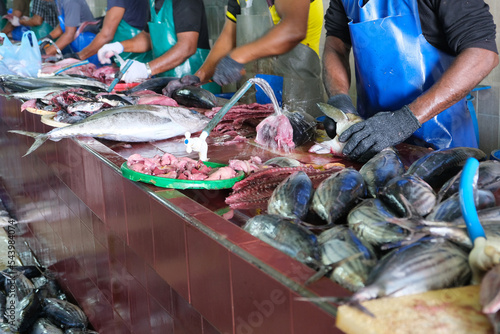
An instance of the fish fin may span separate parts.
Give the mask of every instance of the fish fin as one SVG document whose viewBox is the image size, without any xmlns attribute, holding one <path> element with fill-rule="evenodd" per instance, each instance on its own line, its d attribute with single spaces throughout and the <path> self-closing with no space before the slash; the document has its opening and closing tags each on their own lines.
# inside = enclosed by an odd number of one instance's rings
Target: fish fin
<svg viewBox="0 0 500 334">
<path fill-rule="evenodd" d="M 327 274 L 333 270 L 334 269 L 330 266 L 321 266 L 319 270 L 316 273 L 306 280 L 305 285 L 306 286 L 307 286 L 317 281 Z"/>
<path fill-rule="evenodd" d="M 362 305 L 360 301 L 354 300 L 351 300 L 345 304 L 347 305 L 357 309 L 367 315 L 373 318 L 376 318 L 374 314 L 368 310 L 365 306 Z"/>
<path fill-rule="evenodd" d="M 317 103 L 317 105 L 323 113 L 334 120 L 335 122 L 346 121 L 348 120 L 348 116 L 341 110 L 328 104 L 324 103 Z"/>
<path fill-rule="evenodd" d="M 35 138 L 35 141 L 29 149 L 22 157 L 26 156 L 31 153 L 39 147 L 49 138 L 47 134 L 31 132 L 19 130 L 10 130 L 7 132 L 15 133 Z"/>
</svg>

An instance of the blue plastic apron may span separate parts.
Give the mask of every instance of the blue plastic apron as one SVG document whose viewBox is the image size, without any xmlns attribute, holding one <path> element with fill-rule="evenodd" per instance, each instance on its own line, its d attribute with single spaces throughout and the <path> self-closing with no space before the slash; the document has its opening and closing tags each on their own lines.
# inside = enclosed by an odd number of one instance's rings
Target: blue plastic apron
<svg viewBox="0 0 500 334">
<path fill-rule="evenodd" d="M 418 9 L 417 0 L 389 0 L 385 1 L 371 0 L 362 7 L 363 0 L 342 0 L 348 18 L 356 69 L 358 111 L 365 119 L 378 112 L 396 110 L 413 101 L 435 83 L 452 63 L 455 58 L 431 46 L 422 34 Z M 423 145 L 422 141 L 436 149 L 462 146 L 477 147 L 473 124 L 464 99 L 423 124 L 421 128 L 414 133 L 414 143 Z"/>
<path fill-rule="evenodd" d="M 87 46 L 92 42 L 96 35 L 96 34 L 89 32 L 83 32 L 78 35 L 78 37 L 70 43 L 70 47 L 73 52 L 79 52 Z M 65 30 L 64 10 L 62 10 L 62 14 L 58 16 L 59 24 L 64 34 Z M 98 59 L 97 54 L 88 58 L 89 61 L 99 67 L 102 66 Z"/>
</svg>

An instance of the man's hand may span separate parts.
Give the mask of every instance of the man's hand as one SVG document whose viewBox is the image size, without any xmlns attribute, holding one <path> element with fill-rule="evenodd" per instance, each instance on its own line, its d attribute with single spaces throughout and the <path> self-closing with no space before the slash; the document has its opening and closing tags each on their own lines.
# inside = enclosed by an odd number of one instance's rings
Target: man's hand
<svg viewBox="0 0 500 334">
<path fill-rule="evenodd" d="M 150 74 L 146 65 L 147 64 L 134 60 L 133 60 L 131 65 L 124 75 L 123 74 L 122 80 L 127 83 L 135 82 L 144 80 L 145 79 L 149 78 Z M 120 68 L 122 71 L 126 64 L 123 64 Z"/>
<path fill-rule="evenodd" d="M 123 53 L 124 49 L 123 45 L 119 42 L 113 42 L 115 43 L 111 43 L 103 45 L 98 51 L 97 55 L 99 60 L 101 64 L 111 64 L 111 62 L 110 58 L 116 54 L 114 53 L 118 54 Z"/>
<path fill-rule="evenodd" d="M 53 39 L 49 33 L 48 35 L 47 35 L 40 39 L 42 41 L 39 46 L 42 55 L 46 54 L 45 53 L 45 49 L 49 47 L 51 45 L 51 41 L 53 41 Z"/>
<path fill-rule="evenodd" d="M 226 56 L 222 58 L 216 67 L 215 72 L 213 78 L 214 81 L 221 86 L 234 82 L 240 79 L 242 75 L 241 72 L 244 66 L 245 65 L 233 60 L 230 56 Z"/>
<path fill-rule="evenodd" d="M 347 113 L 358 114 L 350 96 L 346 94 L 337 94 L 339 95 L 334 95 L 329 98 L 327 102 L 330 105 L 338 109 L 347 114 Z M 332 119 L 326 115 L 324 122 L 323 120 L 323 125 L 327 134 L 330 138 L 334 138 L 336 135 L 336 122 Z"/>
<path fill-rule="evenodd" d="M 16 16 L 12 16 L 12 17 L 9 21 L 12 25 L 12 26 L 16 27 L 20 26 L 20 18 Z"/>
<path fill-rule="evenodd" d="M 341 134 L 339 138 L 340 142 L 347 142 L 343 150 L 343 154 L 354 160 L 361 158 L 367 160 L 380 151 L 385 148 L 401 143 L 413 134 L 421 125 L 407 105 L 400 109 L 392 112 L 380 112 L 364 121 L 353 125 Z"/>
<path fill-rule="evenodd" d="M 171 97 L 174 91 L 183 88 L 187 86 L 199 85 L 201 82 L 199 77 L 194 75 L 186 75 L 182 77 L 183 78 L 173 80 L 168 83 L 166 87 L 162 89 L 162 94 L 166 96 Z"/>
</svg>

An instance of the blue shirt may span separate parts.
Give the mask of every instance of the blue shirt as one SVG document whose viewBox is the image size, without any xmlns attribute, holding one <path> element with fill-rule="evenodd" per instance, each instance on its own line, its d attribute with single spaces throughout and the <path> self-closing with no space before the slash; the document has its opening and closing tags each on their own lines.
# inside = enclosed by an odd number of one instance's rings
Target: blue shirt
<svg viewBox="0 0 500 334">
<path fill-rule="evenodd" d="M 57 0 L 60 15 L 64 14 L 64 19 L 65 27 L 78 27 L 82 23 L 88 21 L 94 21 L 94 17 L 86 1 L 84 0 Z"/>
<path fill-rule="evenodd" d="M 107 5 L 107 10 L 113 7 L 118 7 L 125 8 L 125 12 L 122 19 L 127 23 L 133 27 L 142 30 L 145 28 L 148 20 L 150 7 L 148 0 L 108 0 Z"/>
</svg>

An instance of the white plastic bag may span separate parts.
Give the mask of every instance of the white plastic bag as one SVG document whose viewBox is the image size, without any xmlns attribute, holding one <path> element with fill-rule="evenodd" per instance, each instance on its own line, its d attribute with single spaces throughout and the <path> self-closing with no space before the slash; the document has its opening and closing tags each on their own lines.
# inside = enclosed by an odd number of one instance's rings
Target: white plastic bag
<svg viewBox="0 0 500 334">
<path fill-rule="evenodd" d="M 0 74 L 12 74 L 30 77 L 36 77 L 41 67 L 42 61 L 37 39 L 33 31 L 28 31 L 24 33 L 20 44 L 13 44 L 4 33 L 0 33 L 0 35 L 3 39 L 3 43 L 0 47 Z"/>
</svg>

